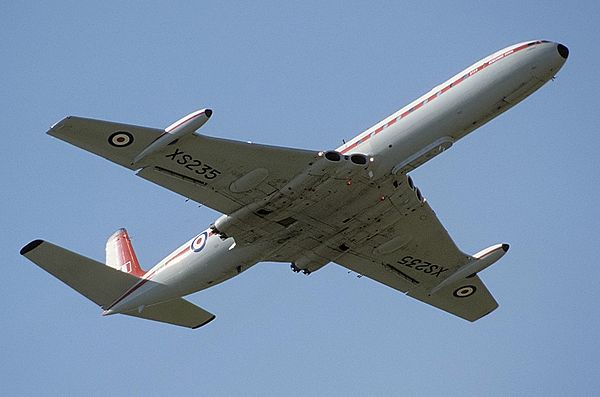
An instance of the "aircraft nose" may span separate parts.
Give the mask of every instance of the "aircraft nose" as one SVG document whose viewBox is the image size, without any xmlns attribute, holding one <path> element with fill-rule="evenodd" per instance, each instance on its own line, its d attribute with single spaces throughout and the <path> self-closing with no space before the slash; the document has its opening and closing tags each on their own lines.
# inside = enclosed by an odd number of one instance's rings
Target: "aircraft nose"
<svg viewBox="0 0 600 397">
<path fill-rule="evenodd" d="M 564 45 L 559 43 L 557 46 L 557 50 L 560 56 L 566 60 L 568 58 L 569 52 L 568 48 Z"/>
</svg>

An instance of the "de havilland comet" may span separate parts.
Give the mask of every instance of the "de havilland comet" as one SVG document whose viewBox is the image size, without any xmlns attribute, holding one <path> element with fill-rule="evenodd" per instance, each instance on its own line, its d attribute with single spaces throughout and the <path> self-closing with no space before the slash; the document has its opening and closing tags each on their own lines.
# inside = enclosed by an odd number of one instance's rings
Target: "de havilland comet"
<svg viewBox="0 0 600 397">
<path fill-rule="evenodd" d="M 509 46 L 477 62 L 335 150 L 315 151 L 262 145 L 210 137 L 195 132 L 212 117 L 210 108 L 193 112 L 163 130 L 112 122 L 69 116 L 52 126 L 48 134 L 130 169 L 141 177 L 224 214 L 212 224 L 146 272 L 141 268 L 125 229 L 119 229 L 106 242 L 106 263 L 102 263 L 43 240 L 34 240 L 21 249 L 21 254 L 100 306 L 104 315 L 123 314 L 193 328 L 209 323 L 216 316 L 181 298 L 223 282 L 262 261 L 291 263 L 292 271 L 310 274 L 332 262 L 433 306 L 472 322 L 493 311 L 498 305 L 478 275 L 508 252 L 509 244 L 497 244 L 470 255 L 459 250 L 408 173 L 449 148 L 461 138 L 526 98 L 555 76 L 570 54 L 564 45 L 540 39 Z"/>
</svg>

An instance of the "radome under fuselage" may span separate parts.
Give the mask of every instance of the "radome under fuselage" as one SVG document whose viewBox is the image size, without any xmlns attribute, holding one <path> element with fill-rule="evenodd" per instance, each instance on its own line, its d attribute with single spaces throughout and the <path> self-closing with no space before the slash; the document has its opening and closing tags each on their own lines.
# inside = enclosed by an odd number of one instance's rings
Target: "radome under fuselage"
<svg viewBox="0 0 600 397">
<path fill-rule="evenodd" d="M 372 181 L 386 181 L 392 174 L 409 172 L 449 147 L 455 142 L 483 124 L 507 110 L 532 93 L 553 77 L 566 60 L 567 48 L 556 43 L 544 41 L 533 41 L 518 44 L 505 48 L 472 65 L 411 103 L 367 130 L 337 149 L 341 155 L 364 154 L 369 160 Z M 126 292 L 107 308 L 105 314 L 119 313 L 182 296 L 211 287 L 232 277 L 263 260 L 272 260 L 275 249 L 272 241 L 257 241 L 251 244 L 236 244 L 233 238 L 220 236 L 213 228 L 209 228 L 185 243 L 147 272 L 140 281 Z M 360 194 L 356 193 L 332 198 L 332 202 L 348 202 L 359 199 Z M 302 235 L 282 236 L 282 240 L 301 239 Z"/>
</svg>

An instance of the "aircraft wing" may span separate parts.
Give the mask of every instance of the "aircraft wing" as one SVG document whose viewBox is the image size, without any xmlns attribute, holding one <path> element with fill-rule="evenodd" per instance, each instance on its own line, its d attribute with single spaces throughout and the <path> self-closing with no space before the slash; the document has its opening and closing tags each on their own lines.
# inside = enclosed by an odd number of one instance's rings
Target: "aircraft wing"
<svg viewBox="0 0 600 397">
<path fill-rule="evenodd" d="M 420 286 L 418 279 L 411 280 L 407 274 L 396 264 L 388 263 L 380 257 L 372 256 L 360 256 L 350 253 L 338 258 L 335 262 L 362 275 L 372 279 L 406 294 L 411 297 L 450 313 L 469 321 L 474 321 L 488 314 L 497 308 L 498 304 L 478 276 L 474 276 L 466 280 L 445 287 L 431 295 L 427 294 L 431 288 Z M 461 297 L 454 292 L 460 293 L 461 289 L 468 293 L 475 291 L 473 295 L 465 297 Z"/>
<path fill-rule="evenodd" d="M 426 303 L 470 321 L 474 321 L 493 311 L 498 305 L 483 283 L 476 274 L 470 274 L 457 280 L 449 279 L 450 283 L 441 284 L 446 279 L 477 259 L 460 251 L 427 202 L 419 203 L 415 195 L 406 191 L 391 197 L 396 208 L 412 208 L 407 211 L 390 211 L 386 213 L 390 226 L 372 235 L 332 261 L 351 270 L 388 286 Z M 407 184 L 403 184 L 405 190 L 408 190 Z M 399 198 L 404 200 L 401 207 Z"/>
<path fill-rule="evenodd" d="M 272 194 L 305 169 L 317 158 L 317 152 L 311 151 L 263 145 L 223 139 L 193 134 L 168 147 L 167 151 L 153 158 L 152 163 L 138 172 L 139 176 L 205 205 L 225 214 L 229 214 L 242 207 Z"/>
<path fill-rule="evenodd" d="M 216 138 L 195 134 L 190 134 L 174 142 L 161 151 L 152 155 L 137 174 L 141 177 L 222 213 L 230 214 L 241 207 L 266 196 L 274 192 L 307 167 L 316 159 L 317 153 L 313 151 L 276 147 Z M 132 164 L 136 156 L 163 134 L 163 130 L 113 122 L 69 116 L 56 124 L 49 130 L 48 134 L 91 152 L 132 170 L 140 168 Z"/>
</svg>

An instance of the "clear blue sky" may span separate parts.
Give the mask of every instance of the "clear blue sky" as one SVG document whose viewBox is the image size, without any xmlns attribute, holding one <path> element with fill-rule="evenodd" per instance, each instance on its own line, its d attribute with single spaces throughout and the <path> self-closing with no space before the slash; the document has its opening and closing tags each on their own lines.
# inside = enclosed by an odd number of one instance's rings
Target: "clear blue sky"
<svg viewBox="0 0 600 397">
<path fill-rule="evenodd" d="M 0 76 L 3 149 L 0 246 L 4 254 L 0 338 L 0 395 L 299 395 L 588 395 L 600 393 L 599 336 L 599 166 L 598 55 L 600 7 L 597 2 L 398 2 L 70 2 L 1 2 Z M 161 127 L 196 109 L 208 106 L 216 112 L 201 132 L 211 135 L 292 147 L 330 150 L 482 57 L 516 42 L 537 38 L 564 42 L 572 54 L 557 78 L 521 104 L 458 143 L 412 175 L 460 247 L 471 254 L 498 241 L 512 244 L 508 255 L 481 275 L 501 305 L 497 311 L 476 323 L 468 323 L 406 297 L 366 278 L 358 279 L 334 264 L 308 277 L 292 273 L 287 265 L 263 263 L 229 282 L 192 296 L 190 300 L 218 315 L 214 323 L 195 331 L 119 316 L 101 318 L 99 308 L 18 255 L 20 247 L 34 238 L 43 238 L 103 261 L 105 239 L 117 228 L 127 226 L 142 264 L 148 268 L 219 216 L 139 178 L 128 171 L 44 134 L 50 125 L 69 114 Z"/>
</svg>

